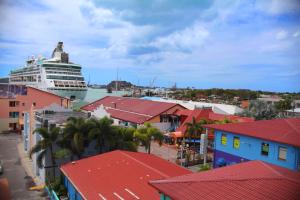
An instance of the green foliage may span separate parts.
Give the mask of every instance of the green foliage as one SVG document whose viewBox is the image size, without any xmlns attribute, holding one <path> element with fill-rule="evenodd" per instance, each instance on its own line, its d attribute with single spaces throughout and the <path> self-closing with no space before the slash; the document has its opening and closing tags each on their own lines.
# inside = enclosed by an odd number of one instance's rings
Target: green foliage
<svg viewBox="0 0 300 200">
<path fill-rule="evenodd" d="M 49 180 L 51 181 L 47 180 L 46 183 L 47 187 L 51 190 L 55 191 L 55 193 L 59 196 L 66 196 L 67 194 L 67 190 L 64 185 L 63 183 L 63 179 L 61 175 L 60 177 L 57 177 L 53 180 Z"/>
<path fill-rule="evenodd" d="M 250 104 L 248 108 L 238 115 L 242 116 L 255 118 L 257 120 L 265 120 L 272 119 L 277 117 L 278 113 L 273 105 L 267 103 L 262 101 L 250 101 Z"/>
<path fill-rule="evenodd" d="M 199 167 L 199 171 L 206 171 L 211 169 L 211 166 L 208 164 L 204 164 Z"/>
<path fill-rule="evenodd" d="M 37 163 L 39 168 L 42 168 L 42 162 L 48 152 L 50 152 L 50 157 L 52 162 L 52 166 L 56 164 L 53 149 L 53 145 L 56 144 L 58 137 L 58 136 L 60 132 L 60 128 L 56 127 L 49 129 L 49 132 L 47 128 L 40 128 L 36 129 L 33 133 L 37 133 L 38 134 L 43 138 L 39 141 L 38 141 L 36 145 L 32 147 L 32 148 L 29 153 L 30 159 L 34 153 L 39 153 L 37 157 Z M 53 179 L 55 176 L 55 168 L 53 168 Z"/>
<path fill-rule="evenodd" d="M 213 96 L 217 96 L 224 100 L 233 100 L 234 97 L 238 97 L 241 99 L 253 99 L 251 100 L 257 99 L 257 98 L 259 94 L 257 91 L 253 91 L 245 89 L 236 89 L 238 90 L 230 89 L 225 89 L 214 88 L 210 89 L 206 89 L 200 90 L 202 89 L 194 90 L 189 90 L 181 91 L 179 90 L 174 93 L 175 98 L 178 97 L 182 97 L 188 99 L 194 99 L 199 95 L 208 96 L 206 97 Z"/>
<path fill-rule="evenodd" d="M 280 101 L 275 103 L 275 108 L 280 112 L 287 110 L 292 109 L 292 99 L 290 98 L 285 98 L 284 100 L 280 100 Z"/>
<path fill-rule="evenodd" d="M 84 144 L 87 139 L 88 141 L 88 136 L 89 128 L 87 123 L 85 119 L 81 118 L 70 117 L 67 121 L 67 123 L 64 129 L 63 130 L 63 134 L 59 141 L 57 143 L 60 147 L 64 149 L 68 149 L 71 153 L 72 152 L 71 156 L 71 160 L 73 160 L 73 155 L 76 155 L 80 159 L 84 151 Z"/>
<path fill-rule="evenodd" d="M 161 146 L 163 139 L 163 135 L 161 131 L 155 127 L 151 126 L 151 124 L 149 123 L 145 123 L 144 125 L 140 127 L 134 132 L 134 136 L 141 144 L 141 145 L 145 147 L 146 151 L 150 154 L 151 148 L 151 141 L 157 141 Z"/>
</svg>

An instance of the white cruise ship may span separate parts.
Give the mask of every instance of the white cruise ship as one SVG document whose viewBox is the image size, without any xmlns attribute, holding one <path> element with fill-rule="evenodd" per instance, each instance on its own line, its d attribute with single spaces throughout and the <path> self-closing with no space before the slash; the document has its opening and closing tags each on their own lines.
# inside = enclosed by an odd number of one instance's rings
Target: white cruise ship
<svg viewBox="0 0 300 200">
<path fill-rule="evenodd" d="M 25 66 L 19 69 L 11 71 L 9 78 L 9 83 L 11 84 L 32 86 L 40 89 L 48 91 L 63 97 L 68 97 L 73 100 L 78 99 L 84 99 L 86 95 L 87 91 L 87 87 L 81 72 L 81 67 L 80 65 L 69 62 L 69 58 L 68 54 L 63 51 L 63 42 L 58 42 L 57 46 L 54 50 L 52 54 L 52 58 L 48 59 L 41 57 L 28 59 Z"/>
</svg>

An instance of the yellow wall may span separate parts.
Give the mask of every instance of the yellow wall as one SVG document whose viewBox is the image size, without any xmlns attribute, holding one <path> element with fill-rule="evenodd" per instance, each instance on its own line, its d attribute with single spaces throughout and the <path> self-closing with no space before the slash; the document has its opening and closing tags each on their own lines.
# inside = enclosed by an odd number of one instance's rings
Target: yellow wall
<svg viewBox="0 0 300 200">
<path fill-rule="evenodd" d="M 9 123 L 18 123 L 18 118 L 1 118 L 0 121 L 0 132 L 9 130 Z"/>
</svg>

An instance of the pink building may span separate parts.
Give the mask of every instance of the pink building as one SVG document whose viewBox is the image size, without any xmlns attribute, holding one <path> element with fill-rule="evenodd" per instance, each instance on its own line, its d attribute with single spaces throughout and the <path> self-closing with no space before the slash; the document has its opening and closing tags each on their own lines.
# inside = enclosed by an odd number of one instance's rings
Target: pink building
<svg viewBox="0 0 300 200">
<path fill-rule="evenodd" d="M 21 92 L 11 91 L 10 92 L 0 96 L 0 132 L 10 130 L 18 131 L 20 132 L 23 128 L 23 112 L 29 112 L 32 108 L 32 110 L 39 109 L 54 103 L 62 106 L 66 108 L 70 108 L 70 99 L 61 97 L 57 95 L 35 88 L 29 86 L 25 87 L 23 85 L 24 92 L 20 93 Z"/>
</svg>

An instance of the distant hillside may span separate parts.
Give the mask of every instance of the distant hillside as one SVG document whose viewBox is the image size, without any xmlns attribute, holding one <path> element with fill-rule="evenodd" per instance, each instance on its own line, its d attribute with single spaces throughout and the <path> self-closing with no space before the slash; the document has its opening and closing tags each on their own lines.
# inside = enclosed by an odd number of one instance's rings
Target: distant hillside
<svg viewBox="0 0 300 200">
<path fill-rule="evenodd" d="M 129 89 L 133 87 L 134 85 L 129 82 L 125 81 L 111 81 L 106 87 L 108 88 L 106 89 L 118 90 Z"/>
</svg>

